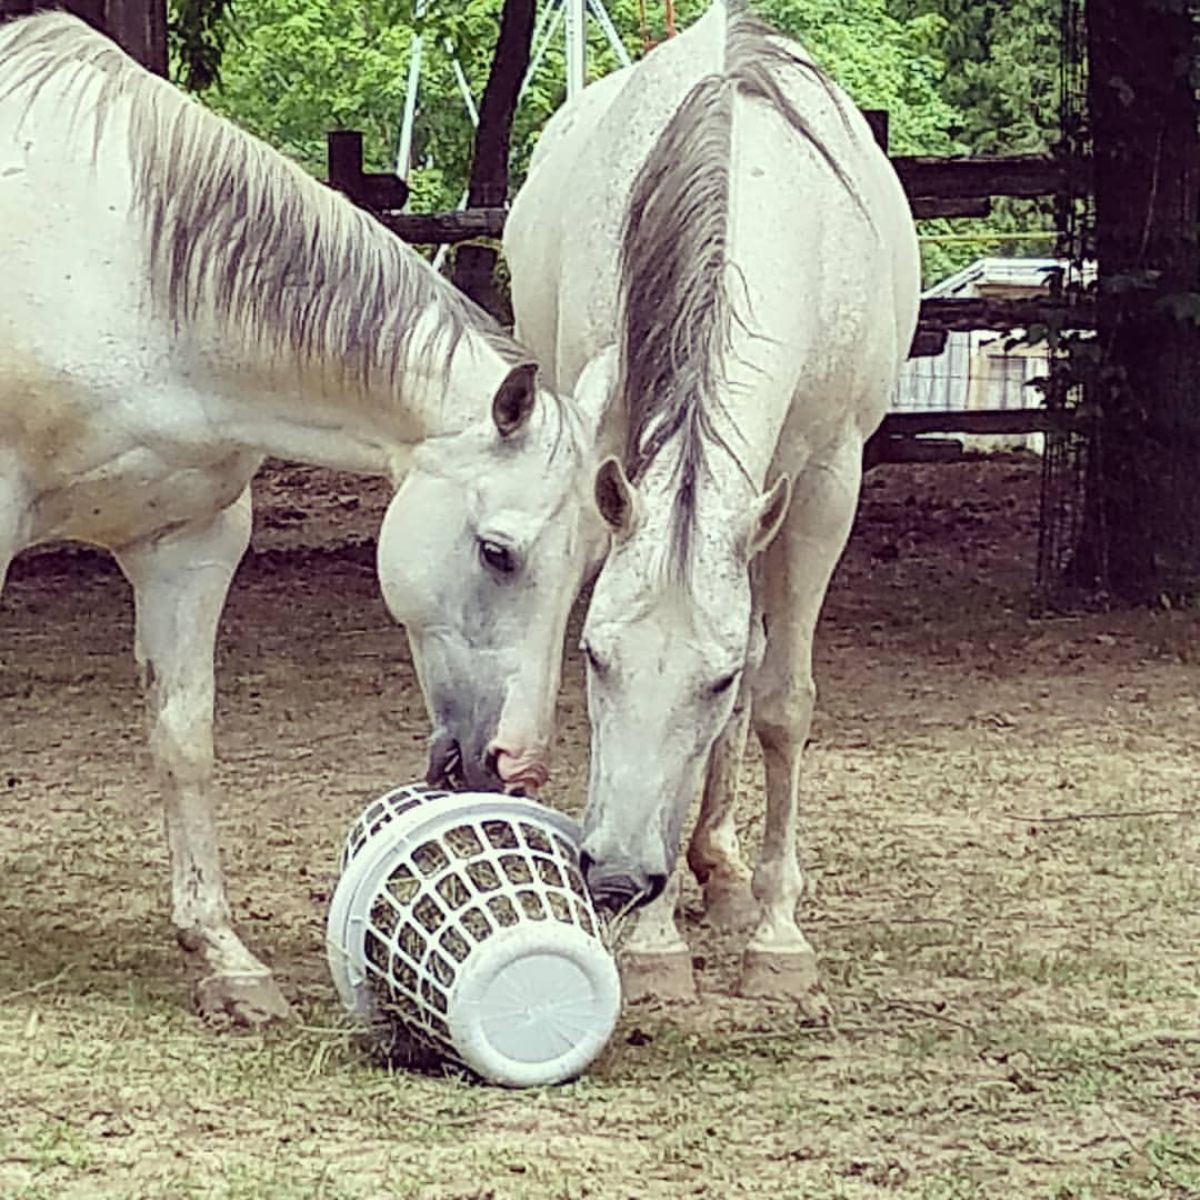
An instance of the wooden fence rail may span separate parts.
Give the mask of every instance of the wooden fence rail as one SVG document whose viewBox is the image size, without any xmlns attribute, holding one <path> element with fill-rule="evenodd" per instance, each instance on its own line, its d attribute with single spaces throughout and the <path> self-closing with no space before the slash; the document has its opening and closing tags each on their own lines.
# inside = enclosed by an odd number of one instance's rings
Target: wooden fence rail
<svg viewBox="0 0 1200 1200">
<path fill-rule="evenodd" d="M 963 456 L 963 444 L 952 437 L 929 435 L 1017 435 L 1033 433 L 1067 432 L 1086 429 L 1083 417 L 1077 411 L 1037 408 L 998 410 L 931 410 L 891 412 L 885 416 L 879 428 L 864 447 L 864 469 L 868 470 L 883 463 L 941 463 L 955 461 Z"/>
<path fill-rule="evenodd" d="M 892 162 L 904 186 L 916 219 L 947 216 L 986 217 L 993 196 L 1032 197 L 1055 193 L 1068 185 L 1065 163 L 1052 157 L 1024 155 L 956 158 L 893 156 Z M 329 183 L 372 212 L 382 224 L 413 245 L 455 244 L 474 239 L 501 239 L 508 210 L 500 206 L 427 214 L 399 212 L 407 197 L 407 187 L 399 177 L 363 172 L 361 135 L 353 131 L 332 131 L 328 137 Z M 910 352 L 912 357 L 934 356 L 943 352 L 948 332 L 981 329 L 1013 330 L 1042 324 L 1064 329 L 1085 329 L 1094 327 L 1094 310 L 1087 303 L 1068 306 L 1050 300 L 1012 301 L 977 299 L 935 299 L 922 302 L 919 326 Z M 886 145 L 886 114 L 868 114 L 881 144 Z"/>
<path fill-rule="evenodd" d="M 1056 193 L 1068 185 L 1066 167 L 1063 161 L 1046 156 L 1027 155 L 949 158 L 893 155 L 891 160 L 907 193 L 916 219 L 954 216 L 987 217 L 992 197 L 1004 196 L 1029 198 Z M 407 185 L 399 176 L 364 172 L 361 133 L 336 129 L 328 134 L 328 182 L 374 214 L 389 228 L 407 241 L 418 244 L 451 244 L 479 237 L 501 238 L 506 216 L 505 208 L 480 208 L 432 214 L 408 214 L 399 212 L 408 197 Z M 886 123 L 875 132 L 886 148 Z"/>
<path fill-rule="evenodd" d="M 997 196 L 1031 197 L 1054 193 L 1064 185 L 1065 171 L 1059 161 L 1035 156 L 1011 156 L 986 158 L 938 159 L 896 157 L 891 160 L 906 188 L 916 219 L 951 216 L 987 217 L 991 198 Z M 482 208 L 431 214 L 408 214 L 395 211 L 393 205 L 376 201 L 377 189 L 387 177 L 364 175 L 360 169 L 331 177 L 351 198 L 374 211 L 381 221 L 405 240 L 417 244 L 455 243 L 479 237 L 501 238 L 507 213 L 504 208 Z"/>
<path fill-rule="evenodd" d="M 398 212 L 386 207 L 370 204 L 371 189 L 378 188 L 387 177 L 366 175 L 361 190 L 356 192 L 343 188 L 357 202 L 370 209 L 382 223 L 405 240 L 413 244 L 453 244 L 477 238 L 501 239 L 508 210 L 502 208 L 475 208 L 452 212 L 424 214 Z M 916 219 L 936 217 L 987 217 L 990 212 L 990 199 L 986 197 L 967 197 L 936 198 L 923 197 L 910 200 Z"/>
<path fill-rule="evenodd" d="M 920 315 L 921 327 L 925 330 L 952 331 L 1025 329 L 1037 325 L 1046 325 L 1062 330 L 1083 330 L 1093 328 L 1095 323 L 1094 306 L 1090 300 L 1082 298 L 1070 304 L 1054 299 L 1004 300 L 968 297 L 964 298 L 930 298 L 922 302 Z"/>
</svg>

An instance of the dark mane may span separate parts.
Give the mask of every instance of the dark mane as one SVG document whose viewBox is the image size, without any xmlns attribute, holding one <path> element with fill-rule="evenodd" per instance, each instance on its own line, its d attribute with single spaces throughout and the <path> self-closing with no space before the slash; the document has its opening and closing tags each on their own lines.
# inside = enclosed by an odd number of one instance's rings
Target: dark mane
<svg viewBox="0 0 1200 1200">
<path fill-rule="evenodd" d="M 627 433 L 623 466 L 636 483 L 668 444 L 678 443 L 671 557 L 677 573 L 688 572 L 694 529 L 697 481 L 711 445 L 722 447 L 745 471 L 738 456 L 715 426 L 713 414 L 721 408 L 724 362 L 737 314 L 729 293 L 728 227 L 733 103 L 737 95 L 757 99 L 773 107 L 813 147 L 858 203 L 862 204 L 844 171 L 783 91 L 774 71 L 799 70 L 820 84 L 843 111 L 829 79 L 817 66 L 780 43 L 779 35 L 729 0 L 724 71 L 697 81 L 662 132 L 634 181 L 620 246 L 620 394 L 626 407 Z"/>
<path fill-rule="evenodd" d="M 400 388 L 406 362 L 416 356 L 446 367 L 465 335 L 480 335 L 508 362 L 530 358 L 497 324 L 448 283 L 415 251 L 345 199 L 260 140 L 200 106 L 126 56 L 115 44 L 66 13 L 48 12 L 0 25 L 0 58 L 5 66 L 0 102 L 24 101 L 26 113 L 46 87 L 62 88 L 64 117 L 92 138 L 94 158 L 103 139 L 118 131 L 125 135 L 132 166 L 134 205 L 144 223 L 152 295 L 168 318 L 183 325 L 202 321 L 246 342 L 269 359 L 281 357 L 315 365 L 360 388 Z M 436 320 L 418 320 L 429 309 L 436 309 Z"/>
</svg>

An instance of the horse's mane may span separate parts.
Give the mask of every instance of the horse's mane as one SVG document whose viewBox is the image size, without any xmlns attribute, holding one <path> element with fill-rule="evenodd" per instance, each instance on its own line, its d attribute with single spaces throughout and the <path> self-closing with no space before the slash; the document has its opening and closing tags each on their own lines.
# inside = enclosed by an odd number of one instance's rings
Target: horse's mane
<svg viewBox="0 0 1200 1200">
<path fill-rule="evenodd" d="M 103 139 L 120 129 L 127 134 L 135 208 L 144 221 L 152 293 L 169 318 L 180 324 L 211 323 L 266 355 L 313 364 L 360 388 L 395 388 L 414 357 L 445 368 L 467 333 L 481 334 L 507 362 L 529 357 L 492 319 L 444 280 L 421 256 L 339 194 L 321 184 L 268 145 L 206 109 L 137 64 L 108 39 L 68 13 L 47 12 L 0 25 L 0 103 L 33 103 L 50 83 L 71 106 L 70 119 L 79 130 L 85 116 L 93 122 L 93 159 L 99 155 Z"/>
<path fill-rule="evenodd" d="M 728 0 L 724 68 L 696 82 L 660 135 L 636 177 L 627 210 L 620 249 L 620 372 L 618 394 L 626 406 L 627 430 L 624 464 L 631 481 L 637 482 L 664 448 L 678 438 L 671 557 L 678 574 L 688 573 L 696 509 L 696 486 L 708 446 L 715 443 L 729 452 L 744 474 L 741 460 L 716 427 L 713 417 L 721 405 L 724 357 L 730 345 L 735 312 L 729 293 L 728 225 L 733 101 L 738 94 L 762 101 L 780 113 L 854 195 L 849 178 L 783 91 L 776 73 L 781 68 L 800 71 L 819 82 L 841 112 L 841 102 L 827 76 L 807 58 L 797 56 L 774 31 L 748 14 L 737 0 Z"/>
</svg>

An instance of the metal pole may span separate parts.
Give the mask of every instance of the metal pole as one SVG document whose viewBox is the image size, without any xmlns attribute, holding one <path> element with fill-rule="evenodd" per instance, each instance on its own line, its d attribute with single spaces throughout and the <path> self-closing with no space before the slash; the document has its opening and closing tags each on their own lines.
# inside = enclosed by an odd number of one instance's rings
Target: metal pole
<svg viewBox="0 0 1200 1200">
<path fill-rule="evenodd" d="M 564 0 L 566 42 L 566 74 L 567 96 L 569 100 L 586 86 L 586 9 L 585 0 Z"/>
<path fill-rule="evenodd" d="M 632 60 L 616 29 L 602 0 L 587 0 L 587 6 L 597 21 L 606 37 L 613 52 L 622 66 L 627 66 L 631 65 Z"/>
<path fill-rule="evenodd" d="M 543 11 L 549 18 L 543 25 L 540 35 L 535 32 L 533 55 L 521 89 L 521 96 L 525 93 L 552 42 L 563 19 L 563 0 L 550 0 L 550 4 Z"/>
<path fill-rule="evenodd" d="M 531 41 L 535 56 L 539 47 L 543 45 L 543 40 L 549 37 L 547 29 L 552 17 L 560 16 L 560 0 L 546 0 L 538 6 L 537 17 Z"/>
<path fill-rule="evenodd" d="M 447 37 L 444 43 L 446 51 L 450 58 L 454 76 L 472 124 L 477 128 L 479 121 L 478 110 L 467 79 L 451 42 Z"/>
<path fill-rule="evenodd" d="M 411 166 L 412 142 L 421 68 L 423 42 L 420 34 L 414 33 L 411 44 L 403 114 L 399 142 L 396 157 L 395 174 L 407 179 Z"/>
</svg>

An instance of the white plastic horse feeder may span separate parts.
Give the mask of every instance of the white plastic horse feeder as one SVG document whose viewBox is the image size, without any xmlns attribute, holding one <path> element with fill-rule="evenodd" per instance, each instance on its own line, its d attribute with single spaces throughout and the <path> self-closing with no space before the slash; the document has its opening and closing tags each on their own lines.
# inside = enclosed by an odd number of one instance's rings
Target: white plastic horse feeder
<svg viewBox="0 0 1200 1200">
<path fill-rule="evenodd" d="M 341 873 L 327 916 L 327 956 L 339 995 L 346 1008 L 363 1022 L 396 1028 L 414 1042 L 494 1083 L 520 1088 L 562 1082 L 580 1074 L 604 1048 L 619 1014 L 621 999 L 617 966 L 600 938 L 601 927 L 578 869 L 578 826 L 568 818 L 526 798 L 484 793 L 449 793 L 406 784 L 372 802 L 350 831 L 341 858 Z"/>
</svg>

